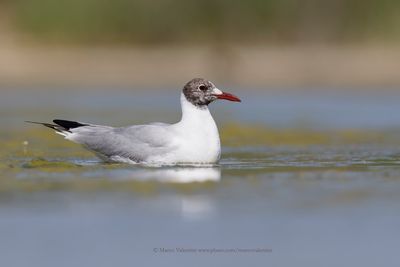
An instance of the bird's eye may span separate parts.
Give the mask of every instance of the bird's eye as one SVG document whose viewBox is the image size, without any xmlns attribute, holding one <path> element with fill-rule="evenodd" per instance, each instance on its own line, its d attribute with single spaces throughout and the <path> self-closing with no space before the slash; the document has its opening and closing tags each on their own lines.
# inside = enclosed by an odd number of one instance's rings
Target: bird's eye
<svg viewBox="0 0 400 267">
<path fill-rule="evenodd" d="M 207 90 L 207 87 L 206 86 L 202 84 L 202 86 L 201 84 L 198 88 L 203 91 Z"/>
</svg>

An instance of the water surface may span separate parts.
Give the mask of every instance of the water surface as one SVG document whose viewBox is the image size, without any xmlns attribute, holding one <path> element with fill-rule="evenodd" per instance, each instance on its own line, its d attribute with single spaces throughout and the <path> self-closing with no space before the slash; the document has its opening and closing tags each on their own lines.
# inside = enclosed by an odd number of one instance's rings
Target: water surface
<svg viewBox="0 0 400 267">
<path fill-rule="evenodd" d="M 0 124 L 8 126 L 2 128 L 0 139 L 3 148 L 0 153 L 0 259 L 5 266 L 67 266 L 154 265 L 219 266 L 223 265 L 242 266 L 250 263 L 255 266 L 336 266 L 345 264 L 355 266 L 375 266 L 384 262 L 386 266 L 397 266 L 400 216 L 400 130 L 400 106 L 395 102 L 400 97 L 395 92 L 362 94 L 355 91 L 335 91 L 324 93 L 234 91 L 244 99 L 243 104 L 220 103 L 212 107 L 220 129 L 223 146 L 221 162 L 215 166 L 192 167 L 186 166 L 156 168 L 121 164 L 105 164 L 78 145 L 72 144 L 45 128 L 23 124 L 24 120 L 49 121 L 52 117 L 115 125 L 156 121 L 173 122 L 179 119 L 178 97 L 167 91 L 133 92 L 103 88 L 97 92 L 92 89 L 54 91 L 46 89 L 3 90 L 0 99 Z"/>
</svg>

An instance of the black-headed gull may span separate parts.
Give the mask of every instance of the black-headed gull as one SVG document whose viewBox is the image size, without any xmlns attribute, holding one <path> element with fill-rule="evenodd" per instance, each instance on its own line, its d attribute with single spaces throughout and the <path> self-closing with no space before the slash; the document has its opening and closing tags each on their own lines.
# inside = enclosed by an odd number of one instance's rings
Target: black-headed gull
<svg viewBox="0 0 400 267">
<path fill-rule="evenodd" d="M 136 125 L 125 127 L 113 127 L 66 120 L 53 120 L 54 124 L 35 122 L 53 129 L 67 139 L 80 144 L 92 151 L 104 161 L 152 164 L 213 164 L 219 160 L 221 150 L 218 129 L 208 107 L 210 103 L 218 99 L 241 102 L 238 97 L 220 90 L 211 82 L 201 78 L 195 78 L 188 82 L 183 88 L 181 95 L 182 119 L 176 124 L 155 123 L 144 125 Z"/>
</svg>

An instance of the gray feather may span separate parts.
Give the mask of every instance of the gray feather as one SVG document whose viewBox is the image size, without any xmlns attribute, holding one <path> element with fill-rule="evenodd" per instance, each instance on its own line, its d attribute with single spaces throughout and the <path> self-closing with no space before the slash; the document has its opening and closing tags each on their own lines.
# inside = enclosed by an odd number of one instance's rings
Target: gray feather
<svg viewBox="0 0 400 267">
<path fill-rule="evenodd" d="M 127 127 L 115 128 L 107 126 L 94 125 L 90 125 L 77 128 L 71 130 L 71 135 L 65 137 L 83 145 L 89 149 L 107 158 L 115 156 L 126 158 L 136 162 L 146 161 L 150 157 L 156 155 L 163 155 L 173 150 L 171 131 L 169 129 L 170 125 L 166 124 L 155 124 L 151 125 L 138 125 Z"/>
</svg>

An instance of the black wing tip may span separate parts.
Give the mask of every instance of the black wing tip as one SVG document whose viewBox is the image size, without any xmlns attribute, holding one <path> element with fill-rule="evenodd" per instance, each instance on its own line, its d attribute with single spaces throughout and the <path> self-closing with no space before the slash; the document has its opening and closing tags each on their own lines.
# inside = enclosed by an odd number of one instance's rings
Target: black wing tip
<svg viewBox="0 0 400 267">
<path fill-rule="evenodd" d="M 87 124 L 83 124 L 75 121 L 64 120 L 58 119 L 54 119 L 53 122 L 58 125 L 66 129 L 67 130 L 84 126 L 87 126 Z"/>
</svg>

